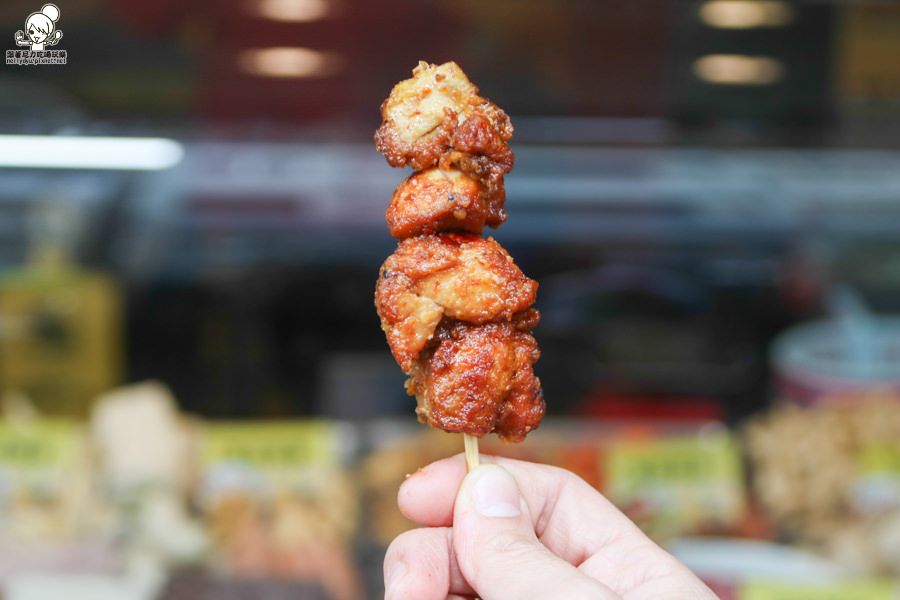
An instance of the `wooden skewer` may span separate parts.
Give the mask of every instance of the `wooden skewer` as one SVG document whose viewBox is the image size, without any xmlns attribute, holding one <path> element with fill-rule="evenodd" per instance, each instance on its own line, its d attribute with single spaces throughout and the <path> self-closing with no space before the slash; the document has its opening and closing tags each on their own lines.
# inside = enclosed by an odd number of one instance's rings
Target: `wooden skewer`
<svg viewBox="0 0 900 600">
<path fill-rule="evenodd" d="M 470 472 L 479 466 L 480 463 L 478 445 L 478 438 L 464 433 L 465 458 L 466 458 L 467 471 Z"/>
</svg>

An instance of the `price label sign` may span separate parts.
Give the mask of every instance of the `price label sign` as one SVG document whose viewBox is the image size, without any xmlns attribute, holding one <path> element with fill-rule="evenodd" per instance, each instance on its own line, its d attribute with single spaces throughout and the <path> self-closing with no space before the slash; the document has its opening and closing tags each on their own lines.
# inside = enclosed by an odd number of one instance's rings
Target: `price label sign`
<svg viewBox="0 0 900 600">
<path fill-rule="evenodd" d="M 203 454 L 207 462 L 239 462 L 262 468 L 291 468 L 307 465 L 336 465 L 339 461 L 339 438 L 337 428 L 328 421 L 256 423 L 249 424 L 233 423 L 208 425 L 203 436 Z"/>
<path fill-rule="evenodd" d="M 850 501 L 856 510 L 863 513 L 873 513 L 900 508 L 900 442 L 869 441 L 863 443 L 858 456 L 858 476 L 850 492 Z"/>
<path fill-rule="evenodd" d="M 739 519 L 743 510 L 743 482 L 741 461 L 738 446 L 726 431 L 709 435 L 654 439 L 622 440 L 612 444 L 607 453 L 605 462 L 608 496 L 621 507 L 640 506 L 642 512 L 658 516 L 660 520 L 684 528 L 711 522 L 728 525 Z"/>
<path fill-rule="evenodd" d="M 33 424 L 20 425 L 0 421 L 0 482 L 5 491 L 20 488 L 40 488 L 46 491 L 65 482 L 66 475 L 77 460 L 80 430 L 76 424 L 64 421 L 41 421 Z"/>
<path fill-rule="evenodd" d="M 292 489 L 303 486 L 311 471 L 332 470 L 341 468 L 341 430 L 336 424 L 322 420 L 251 423 L 220 423 L 208 425 L 202 434 L 201 453 L 204 469 L 203 495 L 208 496 L 239 489 L 266 494 L 279 489 Z"/>
<path fill-rule="evenodd" d="M 866 580 L 864 581 L 837 581 L 813 585 L 809 584 L 774 582 L 746 582 L 740 586 L 738 598 L 742 600 L 895 600 L 898 589 L 892 581 L 876 580 Z"/>
<path fill-rule="evenodd" d="M 864 474 L 881 473 L 887 473 L 900 477 L 900 443 L 880 443 L 872 442 L 863 444 L 860 452 L 859 461 L 860 472 Z"/>
</svg>

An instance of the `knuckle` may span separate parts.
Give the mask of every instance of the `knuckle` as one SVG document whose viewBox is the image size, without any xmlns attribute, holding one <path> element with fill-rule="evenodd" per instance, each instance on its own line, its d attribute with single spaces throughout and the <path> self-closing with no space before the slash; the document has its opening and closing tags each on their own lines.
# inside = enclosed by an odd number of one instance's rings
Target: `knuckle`
<svg viewBox="0 0 900 600">
<path fill-rule="evenodd" d="M 446 540 L 446 534 L 437 529 L 422 528 L 407 531 L 400 534 L 390 544 L 385 555 L 385 565 L 391 564 L 402 559 L 409 564 L 413 564 L 430 573 L 436 573 L 448 569 L 449 563 L 449 546 Z"/>
<path fill-rule="evenodd" d="M 495 552 L 507 555 L 519 555 L 531 550 L 533 545 L 529 537 L 519 530 L 501 530 L 488 535 L 483 542 L 483 548 L 491 552 Z"/>
<path fill-rule="evenodd" d="M 486 570 L 494 569 L 508 565 L 526 564 L 528 556 L 533 555 L 537 550 L 534 540 L 526 532 L 515 530 L 500 530 L 481 537 L 475 545 L 466 562 L 470 572 L 476 576 Z"/>
</svg>

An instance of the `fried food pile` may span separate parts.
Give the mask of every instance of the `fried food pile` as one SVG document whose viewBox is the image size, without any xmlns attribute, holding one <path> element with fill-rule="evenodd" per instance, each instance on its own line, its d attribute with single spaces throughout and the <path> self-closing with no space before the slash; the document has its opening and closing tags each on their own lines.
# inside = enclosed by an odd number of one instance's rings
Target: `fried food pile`
<svg viewBox="0 0 900 600">
<path fill-rule="evenodd" d="M 507 143 L 513 132 L 507 113 L 478 94 L 478 90 L 454 62 L 436 65 L 420 62 L 410 79 L 398 83 L 381 106 L 383 122 L 375 135 L 376 146 L 394 168 L 410 165 L 417 171 L 399 185 L 385 214 L 391 234 L 400 240 L 397 249 L 382 265 L 375 293 L 375 304 L 393 356 L 409 378 L 405 388 L 416 397 L 419 420 L 446 431 L 466 433 L 478 437 L 495 432 L 504 442 L 518 442 L 539 425 L 546 409 L 541 388 L 531 366 L 541 354 L 530 330 L 541 318 L 533 305 L 538 284 L 525 276 L 495 239 L 479 237 L 485 226 L 496 228 L 506 220 L 503 176 L 511 170 L 515 158 Z"/>
</svg>

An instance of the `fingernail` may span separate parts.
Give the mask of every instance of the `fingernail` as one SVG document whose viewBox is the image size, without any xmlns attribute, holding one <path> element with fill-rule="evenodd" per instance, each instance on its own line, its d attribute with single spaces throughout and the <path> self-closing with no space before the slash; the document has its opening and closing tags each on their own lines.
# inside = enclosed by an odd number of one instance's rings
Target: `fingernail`
<svg viewBox="0 0 900 600">
<path fill-rule="evenodd" d="M 476 511 L 484 517 L 515 517 L 521 514 L 519 504 L 520 498 L 518 488 L 514 479 L 508 472 L 496 465 L 485 465 L 479 468 L 478 478 L 473 489 L 473 504 Z"/>
<path fill-rule="evenodd" d="M 388 590 L 400 580 L 406 573 L 408 569 L 407 565 L 403 561 L 393 564 L 385 577 L 385 589 Z"/>
</svg>

